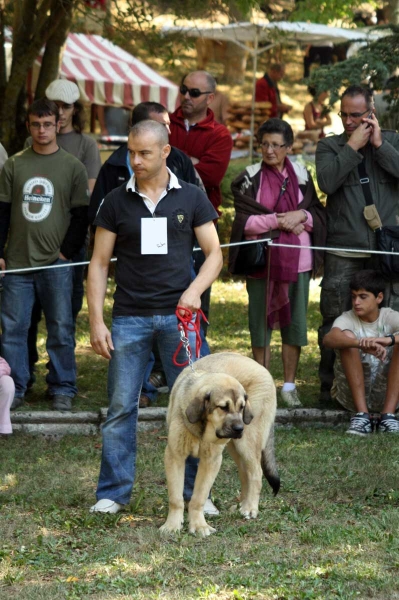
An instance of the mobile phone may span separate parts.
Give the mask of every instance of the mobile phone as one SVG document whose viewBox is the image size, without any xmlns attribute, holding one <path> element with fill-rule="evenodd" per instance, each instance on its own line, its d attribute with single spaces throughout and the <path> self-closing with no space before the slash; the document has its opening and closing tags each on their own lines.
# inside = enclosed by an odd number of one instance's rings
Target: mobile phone
<svg viewBox="0 0 399 600">
<path fill-rule="evenodd" d="M 372 110 L 368 115 L 367 118 L 370 119 L 372 118 L 373 112 Z M 370 126 L 370 124 L 367 124 L 366 128 L 369 128 Z"/>
</svg>

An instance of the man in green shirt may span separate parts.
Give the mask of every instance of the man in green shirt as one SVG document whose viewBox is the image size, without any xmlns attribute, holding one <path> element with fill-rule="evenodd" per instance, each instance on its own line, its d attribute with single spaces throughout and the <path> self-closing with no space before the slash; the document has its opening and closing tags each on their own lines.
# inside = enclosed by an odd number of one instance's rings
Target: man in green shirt
<svg viewBox="0 0 399 600">
<path fill-rule="evenodd" d="M 58 146 L 56 137 L 60 126 L 58 106 L 51 101 L 45 99 L 34 102 L 28 109 L 27 126 L 32 138 L 32 146 L 8 159 L 5 164 L 0 179 L 0 270 L 6 270 L 37 267 L 38 270 L 21 273 L 9 273 L 4 276 L 2 307 L 2 354 L 10 365 L 16 389 L 13 409 L 22 404 L 29 378 L 27 338 L 35 295 L 39 298 L 45 314 L 48 337 L 46 345 L 50 360 L 50 368 L 46 379 L 55 410 L 70 410 L 76 391 L 76 369 L 74 351 L 74 329 L 71 304 L 72 270 L 68 267 L 39 269 L 43 267 L 67 264 L 75 253 L 83 245 L 87 229 L 88 183 L 86 170 L 79 160 Z M 6 255 L 3 250 L 8 236 Z"/>
</svg>

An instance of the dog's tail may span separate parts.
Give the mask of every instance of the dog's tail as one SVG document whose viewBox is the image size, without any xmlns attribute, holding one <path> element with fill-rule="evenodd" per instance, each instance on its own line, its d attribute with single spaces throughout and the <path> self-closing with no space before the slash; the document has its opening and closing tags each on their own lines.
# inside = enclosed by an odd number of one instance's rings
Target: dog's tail
<svg viewBox="0 0 399 600">
<path fill-rule="evenodd" d="M 275 459 L 274 448 L 274 427 L 272 426 L 265 446 L 262 451 L 261 458 L 261 465 L 263 473 L 268 482 L 272 488 L 274 495 L 278 495 L 277 494 L 280 488 L 280 480 Z"/>
</svg>

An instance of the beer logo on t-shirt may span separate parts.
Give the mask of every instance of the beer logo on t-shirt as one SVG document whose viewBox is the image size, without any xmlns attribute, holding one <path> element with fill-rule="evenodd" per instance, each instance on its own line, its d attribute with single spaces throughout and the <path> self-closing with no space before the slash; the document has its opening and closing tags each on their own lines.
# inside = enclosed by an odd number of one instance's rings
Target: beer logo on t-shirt
<svg viewBox="0 0 399 600">
<path fill-rule="evenodd" d="M 188 217 L 187 212 L 181 209 L 177 209 L 173 212 L 172 217 L 173 225 L 179 229 L 185 229 L 188 225 Z"/>
<path fill-rule="evenodd" d="M 49 215 L 52 209 L 54 196 L 54 188 L 52 182 L 46 178 L 42 177 L 33 177 L 26 182 L 23 189 L 23 196 L 22 211 L 24 216 L 28 221 L 35 222 L 39 222 L 45 220 Z"/>
</svg>

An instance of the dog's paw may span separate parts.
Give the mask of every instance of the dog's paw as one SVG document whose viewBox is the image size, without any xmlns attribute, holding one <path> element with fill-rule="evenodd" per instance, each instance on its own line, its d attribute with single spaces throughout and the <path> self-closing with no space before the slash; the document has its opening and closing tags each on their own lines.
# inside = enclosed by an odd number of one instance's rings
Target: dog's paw
<svg viewBox="0 0 399 600">
<path fill-rule="evenodd" d="M 204 524 L 190 524 L 189 529 L 189 533 L 193 534 L 194 535 L 198 534 L 203 537 L 206 537 L 216 532 L 216 529 L 210 526 L 205 522 Z"/>
<path fill-rule="evenodd" d="M 183 517 L 177 516 L 177 515 L 173 517 L 168 516 L 168 517 L 166 521 L 159 529 L 160 530 L 161 534 L 165 535 L 178 532 L 182 529 L 184 521 Z"/>
<path fill-rule="evenodd" d="M 240 513 L 247 519 L 256 519 L 258 515 L 258 511 L 259 512 L 257 508 L 252 508 L 241 506 L 240 509 Z"/>
</svg>

